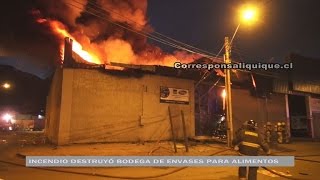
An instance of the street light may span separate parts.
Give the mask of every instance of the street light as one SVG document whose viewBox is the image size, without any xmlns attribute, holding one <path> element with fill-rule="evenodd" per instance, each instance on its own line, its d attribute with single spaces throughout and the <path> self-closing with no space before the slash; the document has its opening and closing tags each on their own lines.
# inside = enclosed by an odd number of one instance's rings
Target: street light
<svg viewBox="0 0 320 180">
<path fill-rule="evenodd" d="M 8 83 L 5 83 L 1 86 L 5 89 L 10 89 L 11 87 L 12 86 Z"/>
<path fill-rule="evenodd" d="M 227 130 L 227 134 L 228 140 L 227 138 L 228 147 L 232 147 L 233 135 L 233 126 L 232 107 L 231 86 L 231 84 L 230 69 L 226 68 L 225 71 L 225 90 L 227 95 L 225 99 L 226 103 L 226 110 L 227 126 L 228 126 Z M 257 19 L 258 10 L 256 6 L 246 4 L 240 8 L 240 19 L 242 23 L 249 24 L 254 23 Z M 233 41 L 240 26 L 240 22 L 233 34 L 231 41 L 229 41 L 229 37 L 225 37 L 225 41 L 224 45 L 225 49 L 224 62 L 226 64 L 231 64 L 231 58 L 230 60 L 231 52 L 231 46 Z"/>
<path fill-rule="evenodd" d="M 250 4 L 245 4 L 247 5 L 243 5 L 240 9 L 240 22 L 250 24 L 254 23 L 259 19 L 258 15 L 259 17 L 259 10 L 257 6 L 254 6 Z"/>
<path fill-rule="evenodd" d="M 7 122 L 11 121 L 13 117 L 11 114 L 5 113 L 7 114 L 4 114 L 2 118 L 4 119 L 2 120 L 5 120 Z"/>
</svg>

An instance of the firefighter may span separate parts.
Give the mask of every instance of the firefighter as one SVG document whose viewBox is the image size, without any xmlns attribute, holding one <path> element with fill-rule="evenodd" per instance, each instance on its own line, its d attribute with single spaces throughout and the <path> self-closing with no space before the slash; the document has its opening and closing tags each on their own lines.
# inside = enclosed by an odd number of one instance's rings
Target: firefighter
<svg viewBox="0 0 320 180">
<path fill-rule="evenodd" d="M 245 128 L 242 127 L 238 132 L 237 130 L 236 136 L 232 143 L 235 147 L 235 150 L 238 150 L 241 155 L 250 156 L 257 156 L 260 148 L 269 155 L 270 154 L 270 150 L 268 145 L 263 139 L 263 138 L 257 130 L 257 123 L 252 120 L 248 120 Z M 258 167 L 249 167 L 248 180 L 256 180 L 257 178 L 257 173 Z M 247 167 L 239 167 L 239 179 L 246 179 L 247 175 Z"/>
<path fill-rule="evenodd" d="M 283 133 L 284 139 L 284 143 L 289 143 L 290 141 L 290 137 L 288 132 L 287 127 L 285 122 L 282 122 Z"/>
<path fill-rule="evenodd" d="M 277 133 L 278 137 L 277 135 L 278 139 L 278 143 L 281 144 L 283 143 L 283 137 L 284 139 L 283 134 L 283 130 L 281 122 L 278 122 L 277 125 Z"/>
<path fill-rule="evenodd" d="M 265 135 L 266 133 L 265 138 L 266 142 L 270 144 L 271 142 L 272 127 L 271 122 L 267 122 L 267 124 L 265 126 Z"/>
</svg>

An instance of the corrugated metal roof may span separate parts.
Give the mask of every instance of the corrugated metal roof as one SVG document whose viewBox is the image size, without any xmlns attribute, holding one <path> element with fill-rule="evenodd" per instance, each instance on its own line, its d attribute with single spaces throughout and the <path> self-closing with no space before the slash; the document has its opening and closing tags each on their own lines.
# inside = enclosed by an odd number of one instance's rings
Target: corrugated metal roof
<svg viewBox="0 0 320 180">
<path fill-rule="evenodd" d="M 285 94 L 289 93 L 289 84 L 287 80 L 278 79 L 274 79 L 273 82 L 273 92 L 280 93 L 285 93 Z"/>
<path fill-rule="evenodd" d="M 298 80 L 297 80 L 293 82 L 293 90 L 295 91 L 308 92 L 306 93 L 320 94 L 320 84 L 318 83 L 314 83 L 306 81 Z"/>
<path fill-rule="evenodd" d="M 306 93 L 320 94 L 320 72 L 318 68 L 319 68 L 320 64 L 320 60 L 318 59 L 309 58 L 301 56 L 296 54 L 292 54 L 290 57 L 290 60 L 293 64 L 293 68 L 290 73 L 290 78 L 292 82 L 293 87 L 292 88 L 293 91 L 308 92 Z"/>
<path fill-rule="evenodd" d="M 320 84 L 309 81 L 295 80 L 292 83 L 292 88 L 290 88 L 289 83 L 287 80 L 278 79 L 274 79 L 273 84 L 273 91 L 277 93 L 280 93 L 291 94 L 293 90 L 294 91 L 306 93 L 319 94 L 320 94 Z"/>
<path fill-rule="evenodd" d="M 119 63 L 111 62 L 110 64 L 114 66 L 117 66 L 126 68 L 139 69 L 143 71 L 147 71 L 154 72 L 156 71 L 156 66 L 154 65 L 137 65 L 129 64 Z"/>
</svg>

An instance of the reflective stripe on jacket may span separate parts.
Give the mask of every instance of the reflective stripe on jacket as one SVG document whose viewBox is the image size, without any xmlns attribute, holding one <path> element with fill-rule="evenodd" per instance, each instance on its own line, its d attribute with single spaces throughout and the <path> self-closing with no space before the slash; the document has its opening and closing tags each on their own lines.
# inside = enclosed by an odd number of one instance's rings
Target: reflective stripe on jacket
<svg viewBox="0 0 320 180">
<path fill-rule="evenodd" d="M 237 133 L 233 142 L 233 145 L 238 145 L 239 147 L 239 151 L 240 153 L 245 155 L 254 156 L 258 155 L 258 152 L 261 147 L 265 152 L 268 152 L 269 148 L 267 144 L 263 141 L 263 139 L 259 133 L 257 131 L 253 130 L 244 129 L 240 129 Z"/>
<path fill-rule="evenodd" d="M 245 142 L 247 141 L 242 141 L 240 144 L 244 146 L 246 146 L 256 148 L 260 148 L 260 145 L 255 143 Z"/>
</svg>

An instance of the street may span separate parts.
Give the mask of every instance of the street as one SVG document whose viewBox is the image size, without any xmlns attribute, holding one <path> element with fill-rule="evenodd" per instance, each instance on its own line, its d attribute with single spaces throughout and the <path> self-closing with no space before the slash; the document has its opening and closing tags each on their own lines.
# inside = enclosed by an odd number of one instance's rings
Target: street
<svg viewBox="0 0 320 180">
<path fill-rule="evenodd" d="M 2 163 L 0 163 L 0 169 L 1 179 L 17 180 L 22 179 L 29 180 L 45 179 L 43 178 L 52 180 L 57 179 L 94 179 L 98 180 L 101 179 L 116 179 L 118 178 L 102 177 L 98 177 L 94 175 L 79 175 L 75 173 L 69 173 L 49 171 L 45 170 L 32 168 L 28 168 Z M 235 168 L 222 168 L 188 168 L 187 170 L 183 170 L 174 174 L 162 177 L 156 178 L 151 178 L 154 179 L 197 179 L 201 180 L 208 179 L 217 179 L 234 180 L 238 179 L 235 173 L 238 170 Z M 144 177 L 150 174 L 161 174 L 170 171 L 157 168 L 122 168 L 110 169 L 106 171 L 106 167 L 104 173 L 113 174 L 114 176 L 137 177 L 134 179 L 141 179 L 138 177 Z M 275 179 L 268 176 L 261 174 L 260 178 L 267 179 Z M 71 171 L 73 170 L 67 169 L 63 169 L 67 171 Z M 95 171 L 92 167 L 90 171 Z M 281 179 L 280 177 L 276 179 Z"/>
<path fill-rule="evenodd" d="M 32 1 L 10 0 L 5 2 L 1 6 L 0 50 L 0 180 L 105 179 L 213 180 L 264 179 L 318 180 L 320 175 L 320 70 L 320 46 L 320 24 L 315 17 L 320 17 L 320 0 L 300 1 L 283 0 L 233 1 L 192 0 L 188 1 L 168 0 L 64 0 Z"/>
<path fill-rule="evenodd" d="M 139 146 L 131 144 L 124 144 L 80 145 L 72 145 L 64 147 L 54 148 L 44 145 L 26 145 L 21 148 L 21 138 L 28 139 L 27 137 L 36 135 L 31 133 L 21 134 L 10 133 L 1 135 L 1 142 L 0 150 L 1 154 L 0 173 L 0 179 L 10 180 L 29 179 L 88 179 L 140 179 L 150 177 L 154 177 L 148 179 L 197 179 L 201 180 L 208 179 L 217 179 L 234 180 L 238 179 L 236 167 L 189 167 L 185 168 L 149 167 L 137 167 L 133 168 L 127 167 L 91 168 L 30 168 L 24 167 L 25 162 L 22 156 L 17 156 L 17 152 L 21 153 L 23 152 L 32 155 L 57 155 L 61 154 L 70 155 L 100 155 L 99 150 L 110 155 L 113 150 L 115 155 L 134 155 L 138 154 L 141 155 L 147 146 Z M 320 143 L 316 142 L 298 142 L 281 146 L 280 151 L 274 151 L 280 155 L 297 155 L 297 158 L 301 158 L 304 160 L 295 160 L 295 167 L 269 168 L 278 173 L 286 177 L 293 179 L 317 179 L 318 173 L 320 166 L 320 157 L 317 151 L 320 147 Z M 261 167 L 258 171 L 258 179 L 287 179 L 271 173 Z M 210 148 L 204 149 L 200 144 L 192 148 L 203 154 L 209 153 Z M 216 147 L 222 148 L 223 145 L 215 145 L 213 144 L 207 147 L 212 147 L 213 152 L 217 152 Z M 91 151 L 91 154 L 84 150 L 91 146 L 97 152 Z M 49 152 L 49 148 L 54 149 L 55 154 Z M 126 148 L 128 152 L 122 151 L 121 147 Z M 107 148 L 109 146 L 113 147 L 111 150 Z M 62 153 L 68 150 L 68 154 Z M 127 148 L 131 146 L 135 148 Z M 134 153 L 131 149 L 135 149 Z M 102 149 L 102 146 L 107 147 Z M 120 150 L 114 150 L 118 148 Z M 315 162 L 307 161 L 311 160 Z M 157 152 L 161 154 L 162 152 Z M 221 153 L 227 155 L 229 154 Z"/>
</svg>

